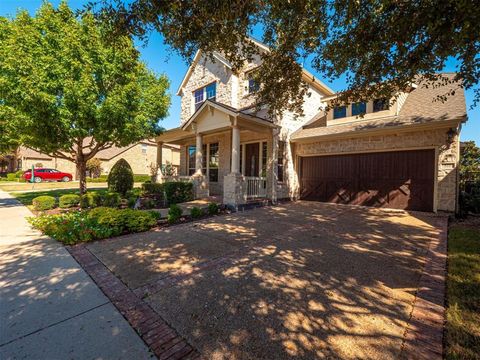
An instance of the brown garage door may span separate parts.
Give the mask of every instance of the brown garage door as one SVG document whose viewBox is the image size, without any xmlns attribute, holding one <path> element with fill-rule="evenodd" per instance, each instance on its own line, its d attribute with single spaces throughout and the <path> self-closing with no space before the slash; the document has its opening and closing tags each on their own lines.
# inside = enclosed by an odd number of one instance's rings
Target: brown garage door
<svg viewBox="0 0 480 360">
<path fill-rule="evenodd" d="M 328 156 L 302 157 L 300 165 L 301 193 L 301 199 L 318 201 L 413 210 L 428 211 L 433 211 L 434 165 L 434 150 L 416 150 L 414 151 L 407 151 Z"/>
</svg>

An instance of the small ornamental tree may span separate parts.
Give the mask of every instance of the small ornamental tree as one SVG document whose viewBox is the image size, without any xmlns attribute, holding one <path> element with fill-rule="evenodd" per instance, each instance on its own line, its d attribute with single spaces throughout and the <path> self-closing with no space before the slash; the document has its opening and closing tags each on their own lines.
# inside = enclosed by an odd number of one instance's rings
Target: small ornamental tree
<svg viewBox="0 0 480 360">
<path fill-rule="evenodd" d="M 25 11 L 20 11 L 14 19 L 0 18 L 0 148 L 10 148 L 15 145 L 24 145 L 55 157 L 75 162 L 81 195 L 86 192 L 86 163 L 100 151 L 115 146 L 123 147 L 159 133 L 159 121 L 166 116 L 170 101 L 170 97 L 167 92 L 169 84 L 168 79 L 163 75 L 158 76 L 147 69 L 142 61 L 131 37 L 125 34 L 110 39 L 106 36 L 107 26 L 88 12 L 78 16 L 63 2 L 56 8 L 45 1 L 33 18 Z"/>
<path fill-rule="evenodd" d="M 134 182 L 133 172 L 130 165 L 126 160 L 122 158 L 115 163 L 110 172 L 107 179 L 108 185 L 109 190 L 113 192 L 117 192 L 125 195 L 127 191 L 132 190 Z"/>
<path fill-rule="evenodd" d="M 88 172 L 90 177 L 99 177 L 101 173 L 102 169 L 101 164 L 101 160 L 97 158 L 91 158 L 93 159 L 89 159 L 86 164 L 86 169 Z"/>
</svg>

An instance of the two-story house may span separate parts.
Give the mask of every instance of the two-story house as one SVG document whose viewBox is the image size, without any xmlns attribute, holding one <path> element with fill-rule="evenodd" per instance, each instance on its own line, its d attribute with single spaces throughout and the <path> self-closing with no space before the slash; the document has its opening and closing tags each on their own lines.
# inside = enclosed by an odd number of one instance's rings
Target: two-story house
<svg viewBox="0 0 480 360">
<path fill-rule="evenodd" d="M 176 94 L 182 97 L 180 126 L 166 132 L 157 138 L 157 144 L 171 143 L 180 145 L 180 175 L 191 178 L 195 185 L 196 196 L 222 195 L 225 204 L 237 207 L 253 199 L 264 198 L 274 202 L 280 198 L 298 199 L 426 211 L 455 211 L 457 202 L 457 167 L 459 159 L 459 134 L 462 122 L 467 121 L 464 93 L 456 84 L 425 88 L 420 82 L 400 91 L 394 99 L 379 99 L 334 107 L 326 113 L 326 107 L 336 96 L 332 90 L 304 69 L 303 75 L 309 94 L 305 96 L 302 117 L 286 111 L 276 119 L 269 118 L 267 110 L 256 111 L 253 105 L 257 86 L 249 75 L 250 71 L 261 64 L 259 58 L 247 63 L 241 71 L 235 72 L 224 57 L 215 52 L 213 61 L 198 51 Z M 451 86 L 457 90 L 446 102 L 436 101 L 436 97 L 447 92 Z M 261 51 L 269 51 L 263 44 L 257 43 Z"/>
</svg>

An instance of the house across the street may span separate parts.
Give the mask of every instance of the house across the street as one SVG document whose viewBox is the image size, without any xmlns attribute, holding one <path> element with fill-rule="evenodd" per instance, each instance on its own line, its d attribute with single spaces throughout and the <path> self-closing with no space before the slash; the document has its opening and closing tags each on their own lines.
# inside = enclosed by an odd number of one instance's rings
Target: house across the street
<svg viewBox="0 0 480 360">
<path fill-rule="evenodd" d="M 309 88 L 309 96 L 305 97 L 302 116 L 297 117 L 287 111 L 277 118 L 270 118 L 266 108 L 256 111 L 254 104 L 254 93 L 258 88 L 251 77 L 251 70 L 260 65 L 260 57 L 247 63 L 241 71 L 233 72 L 231 64 L 220 54 L 215 53 L 213 61 L 198 51 L 178 90 L 181 100 L 181 117 L 179 127 L 165 132 L 156 139 L 160 146 L 165 143 L 180 145 L 180 175 L 193 177 L 197 197 L 222 194 L 224 203 L 236 207 L 258 198 L 273 199 L 289 198 L 424 211 L 455 211 L 458 197 L 457 185 L 459 154 L 459 136 L 462 123 L 467 119 L 464 91 L 456 84 L 424 88 L 421 78 L 404 89 L 399 89 L 394 99 L 378 99 L 335 107 L 326 113 L 325 108 L 337 96 L 333 91 L 307 71 L 303 71 L 303 79 Z M 444 102 L 436 100 L 437 96 L 448 93 L 451 88 L 456 92 Z M 270 51 L 263 44 L 257 43 L 261 51 Z M 443 74 L 451 79 L 455 74 Z"/>
<path fill-rule="evenodd" d="M 134 174 L 151 174 L 151 166 L 157 164 L 157 145 L 154 141 L 148 140 L 144 140 L 137 143 L 124 147 L 113 147 L 99 151 L 95 157 L 101 160 L 102 173 L 107 175 L 113 166 L 120 158 L 124 158 L 131 166 Z M 37 167 L 53 168 L 64 172 L 68 172 L 75 175 L 76 169 L 75 164 L 67 160 L 51 156 L 23 146 L 17 149 L 15 156 L 11 158 L 9 171 L 22 170 L 30 170 L 32 166 Z M 162 147 L 162 165 L 169 164 L 178 169 L 180 161 L 180 146 L 172 144 L 167 144 Z"/>
</svg>

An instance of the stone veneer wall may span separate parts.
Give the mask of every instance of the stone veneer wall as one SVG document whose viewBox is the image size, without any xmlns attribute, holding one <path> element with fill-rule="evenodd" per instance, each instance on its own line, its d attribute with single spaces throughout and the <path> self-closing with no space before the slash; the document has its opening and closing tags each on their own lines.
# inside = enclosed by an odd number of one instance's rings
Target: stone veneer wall
<svg viewBox="0 0 480 360">
<path fill-rule="evenodd" d="M 194 68 L 187 83 L 183 89 L 183 93 L 181 99 L 181 123 L 183 123 L 190 118 L 194 111 L 192 101 L 193 103 L 193 91 L 194 91 L 215 81 L 217 83 L 216 88 L 216 101 L 227 105 L 232 106 L 232 71 L 218 60 L 214 62 L 211 60 L 202 56 Z"/>
<path fill-rule="evenodd" d="M 302 143 L 295 144 L 295 155 L 301 156 L 314 155 L 319 155 L 373 151 L 431 148 L 436 148 L 438 154 L 437 165 L 438 169 L 437 174 L 437 185 L 436 198 L 437 210 L 447 211 L 451 212 L 455 211 L 457 198 L 457 168 L 459 157 L 459 136 L 456 136 L 451 144 L 448 144 L 447 137 L 447 132 L 449 128 L 429 130 L 386 135 L 367 136 L 359 138 L 344 139 L 338 140 L 329 140 L 320 142 Z"/>
</svg>

